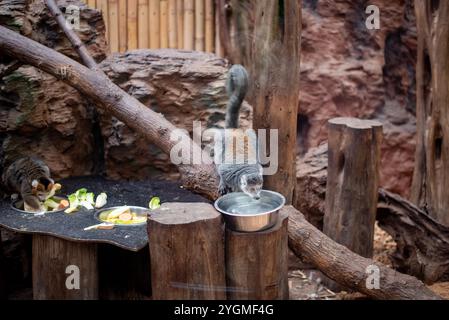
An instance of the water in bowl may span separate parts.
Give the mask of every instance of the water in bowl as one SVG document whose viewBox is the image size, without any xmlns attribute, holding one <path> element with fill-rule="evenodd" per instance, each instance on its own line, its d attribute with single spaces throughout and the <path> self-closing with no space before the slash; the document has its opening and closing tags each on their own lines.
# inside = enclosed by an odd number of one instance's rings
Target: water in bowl
<svg viewBox="0 0 449 320">
<path fill-rule="evenodd" d="M 247 201 L 239 203 L 237 203 L 233 205 L 228 209 L 230 213 L 234 214 L 247 215 L 251 215 L 263 213 L 273 210 L 273 204 L 266 201 L 260 200 L 248 199 Z"/>
</svg>

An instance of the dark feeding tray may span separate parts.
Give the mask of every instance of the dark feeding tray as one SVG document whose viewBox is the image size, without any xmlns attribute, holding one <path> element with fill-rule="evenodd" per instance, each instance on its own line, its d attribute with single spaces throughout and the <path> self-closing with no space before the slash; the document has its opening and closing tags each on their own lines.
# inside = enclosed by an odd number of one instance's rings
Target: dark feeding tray
<svg viewBox="0 0 449 320">
<path fill-rule="evenodd" d="M 98 230 L 84 231 L 85 228 L 98 224 L 94 210 L 81 210 L 72 214 L 67 214 L 63 212 L 52 212 L 42 215 L 36 215 L 17 211 L 12 208 L 10 201 L 0 201 L 0 227 L 21 233 L 50 235 L 70 241 L 92 243 L 108 243 L 132 251 L 138 251 L 144 248 L 148 242 L 146 225 L 137 226 L 132 228 L 124 228 L 116 227 L 111 230 Z M 61 181 L 62 189 L 58 194 L 63 195 L 70 194 L 81 188 L 86 188 L 97 195 L 105 191 L 108 196 L 107 207 L 122 206 L 126 205 L 133 206 L 147 207 L 151 197 L 159 197 L 162 202 L 210 202 L 202 197 L 182 188 L 179 183 L 160 181 L 144 181 L 138 182 L 112 181 L 99 177 L 67 178 Z"/>
</svg>

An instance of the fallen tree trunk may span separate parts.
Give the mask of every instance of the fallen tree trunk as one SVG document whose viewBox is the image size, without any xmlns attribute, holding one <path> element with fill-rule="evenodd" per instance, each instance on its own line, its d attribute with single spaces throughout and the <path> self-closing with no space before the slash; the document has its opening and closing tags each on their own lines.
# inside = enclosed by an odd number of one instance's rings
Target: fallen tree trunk
<svg viewBox="0 0 449 320">
<path fill-rule="evenodd" d="M 180 149 L 189 151 L 176 155 L 181 156 L 181 163 L 178 167 L 182 175 L 183 184 L 188 188 L 194 191 L 205 195 L 212 199 L 217 197 L 217 188 L 218 182 L 215 168 L 208 154 L 202 151 L 200 147 L 193 142 L 187 134 L 177 131 L 176 127 L 166 120 L 163 115 L 155 113 L 147 108 L 136 99 L 132 97 L 118 87 L 103 74 L 92 71 L 73 60 L 40 44 L 18 34 L 0 25 L 0 51 L 22 62 L 36 67 L 60 79 L 78 90 L 105 111 L 113 115 L 118 119 L 128 124 L 130 128 L 141 134 L 149 141 L 153 142 L 168 155 L 175 145 Z M 202 159 L 201 164 L 194 164 L 192 154 Z M 172 134 L 176 132 L 177 140 L 172 140 Z"/>
<path fill-rule="evenodd" d="M 289 214 L 289 246 L 296 255 L 305 257 L 327 276 L 342 285 L 349 288 L 353 288 L 360 292 L 376 299 L 417 300 L 438 300 L 442 298 L 434 293 L 429 289 L 419 280 L 411 276 L 400 273 L 370 259 L 362 257 L 354 253 L 345 247 L 336 243 L 322 233 L 308 222 L 301 213 L 292 207 L 288 206 L 282 210 Z M 370 270 L 379 270 L 380 279 L 378 288 L 370 289 L 369 282 Z"/>
<path fill-rule="evenodd" d="M 392 257 L 393 267 L 402 272 L 415 276 L 429 284 L 439 281 L 446 281 L 449 277 L 449 228 L 439 223 L 410 202 L 395 194 L 379 189 L 379 201 L 377 207 L 377 219 L 381 227 L 393 237 L 397 244 L 397 250 Z M 320 147 L 311 149 L 299 162 L 297 173 L 297 191 L 294 203 L 295 207 L 299 209 L 311 223 L 319 229 L 322 229 L 323 223 L 327 174 L 327 145 L 321 145 Z"/>
</svg>

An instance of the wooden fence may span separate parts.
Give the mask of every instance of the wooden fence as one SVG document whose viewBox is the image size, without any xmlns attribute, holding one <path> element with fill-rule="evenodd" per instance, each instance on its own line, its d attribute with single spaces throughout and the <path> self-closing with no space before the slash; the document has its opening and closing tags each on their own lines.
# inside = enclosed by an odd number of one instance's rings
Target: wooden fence
<svg viewBox="0 0 449 320">
<path fill-rule="evenodd" d="M 102 11 L 106 26 L 107 37 L 111 52 L 123 52 L 129 50 L 141 48 L 169 48 L 213 52 L 222 57 L 222 51 L 218 35 L 219 29 L 216 19 L 214 0 L 85 0 L 87 4 Z"/>
</svg>

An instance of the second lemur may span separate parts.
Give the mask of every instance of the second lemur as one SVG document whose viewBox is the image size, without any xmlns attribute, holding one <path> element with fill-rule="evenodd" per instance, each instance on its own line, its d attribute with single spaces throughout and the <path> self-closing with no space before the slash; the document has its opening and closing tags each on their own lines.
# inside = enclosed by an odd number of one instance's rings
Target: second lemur
<svg viewBox="0 0 449 320">
<path fill-rule="evenodd" d="M 257 142 L 257 138 L 254 130 L 245 130 L 239 128 L 239 117 L 241 106 L 248 90 L 249 82 L 248 74 L 245 68 L 240 65 L 234 65 L 230 70 L 227 78 L 226 87 L 229 99 L 226 116 L 226 128 L 225 133 L 221 138 L 217 153 L 219 161 L 217 167 L 220 178 L 219 192 L 223 195 L 229 192 L 243 192 L 255 199 L 259 199 L 263 184 L 263 169 L 258 160 Z"/>
</svg>

